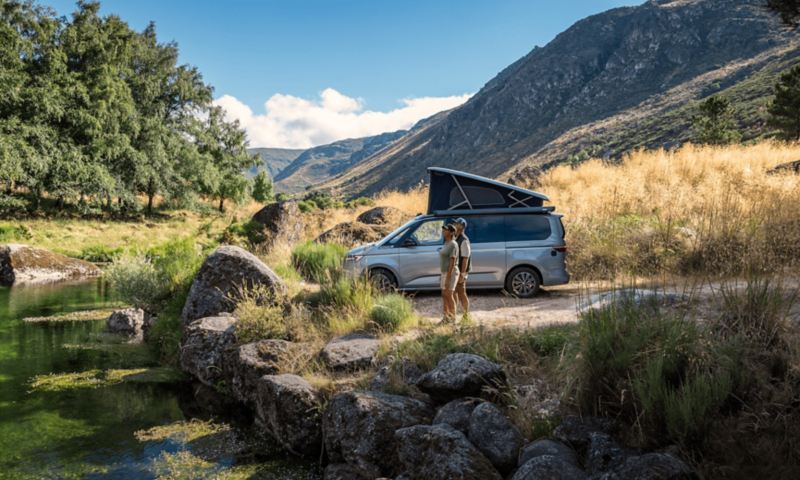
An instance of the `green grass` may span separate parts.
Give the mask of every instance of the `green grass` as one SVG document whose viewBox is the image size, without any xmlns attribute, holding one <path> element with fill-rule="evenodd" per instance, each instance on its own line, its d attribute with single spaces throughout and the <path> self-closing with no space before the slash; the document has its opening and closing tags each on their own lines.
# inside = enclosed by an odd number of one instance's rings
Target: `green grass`
<svg viewBox="0 0 800 480">
<path fill-rule="evenodd" d="M 167 367 L 158 367 L 156 368 L 117 369 L 102 370 L 96 369 L 78 372 L 38 375 L 31 380 L 30 386 L 32 391 L 55 392 L 61 392 L 76 389 L 105 387 L 124 382 L 145 383 L 172 383 L 183 378 L 181 372 Z"/>
<path fill-rule="evenodd" d="M 341 245 L 326 243 L 306 242 L 295 247 L 292 252 L 291 256 L 293 265 L 304 279 L 311 281 L 321 283 L 336 278 L 340 270 L 345 256 L 347 252 L 347 248 Z"/>
<path fill-rule="evenodd" d="M 389 294 L 381 297 L 376 301 L 370 312 L 370 320 L 376 325 L 378 329 L 384 332 L 396 332 L 405 330 L 415 325 L 417 319 L 410 300 L 401 294 Z"/>
</svg>

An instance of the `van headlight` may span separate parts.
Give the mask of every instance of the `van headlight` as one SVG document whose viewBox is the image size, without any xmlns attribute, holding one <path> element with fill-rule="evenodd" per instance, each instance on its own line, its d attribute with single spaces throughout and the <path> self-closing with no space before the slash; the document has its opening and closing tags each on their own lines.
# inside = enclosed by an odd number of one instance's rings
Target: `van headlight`
<svg viewBox="0 0 800 480">
<path fill-rule="evenodd" d="M 348 255 L 345 257 L 345 261 L 353 262 L 356 263 L 360 261 L 363 257 L 363 255 Z"/>
</svg>

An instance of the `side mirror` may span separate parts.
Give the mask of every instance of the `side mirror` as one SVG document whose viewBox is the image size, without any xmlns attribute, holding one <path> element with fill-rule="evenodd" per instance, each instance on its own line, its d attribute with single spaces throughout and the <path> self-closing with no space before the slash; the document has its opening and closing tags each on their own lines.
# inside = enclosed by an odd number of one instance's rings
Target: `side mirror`
<svg viewBox="0 0 800 480">
<path fill-rule="evenodd" d="M 402 244 L 403 247 L 413 247 L 417 246 L 417 242 L 413 239 L 412 238 L 408 238 L 404 240 Z"/>
</svg>

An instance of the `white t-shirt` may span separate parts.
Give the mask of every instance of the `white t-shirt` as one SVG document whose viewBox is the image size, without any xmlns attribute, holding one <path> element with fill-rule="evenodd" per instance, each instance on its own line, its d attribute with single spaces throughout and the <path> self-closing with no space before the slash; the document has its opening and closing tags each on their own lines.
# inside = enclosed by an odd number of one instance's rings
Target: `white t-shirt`
<svg viewBox="0 0 800 480">
<path fill-rule="evenodd" d="M 457 240 L 456 243 L 460 245 L 458 264 L 459 268 L 462 266 L 462 257 L 471 257 L 471 246 L 470 241 L 468 237 L 464 236 L 464 240 L 459 243 Z M 471 261 L 470 261 L 466 270 L 463 271 L 463 276 L 466 278 L 468 274 L 471 269 Z"/>
</svg>

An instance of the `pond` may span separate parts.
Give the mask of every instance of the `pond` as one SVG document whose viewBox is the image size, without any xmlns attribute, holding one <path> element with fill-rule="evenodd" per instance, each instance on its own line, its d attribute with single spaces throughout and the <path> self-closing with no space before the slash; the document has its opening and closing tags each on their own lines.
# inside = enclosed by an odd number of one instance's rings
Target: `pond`
<svg viewBox="0 0 800 480">
<path fill-rule="evenodd" d="M 205 447 L 219 453 L 212 458 L 199 456 L 198 430 L 209 440 L 230 433 L 228 425 L 190 421 L 197 408 L 192 389 L 186 382 L 176 380 L 174 375 L 145 375 L 151 371 L 161 371 L 145 346 L 128 344 L 104 332 L 105 322 L 101 320 L 26 322 L 24 318 L 109 307 L 114 303 L 108 288 L 101 280 L 9 288 L 0 288 L 0 478 L 288 478 L 317 478 L 315 467 L 292 462 L 281 454 L 246 451 L 239 440 L 233 454 L 219 454 L 223 449 Z M 247 468 L 241 468 L 237 455 L 246 453 L 249 457 Z M 77 379 L 60 374 L 88 375 Z"/>
</svg>

